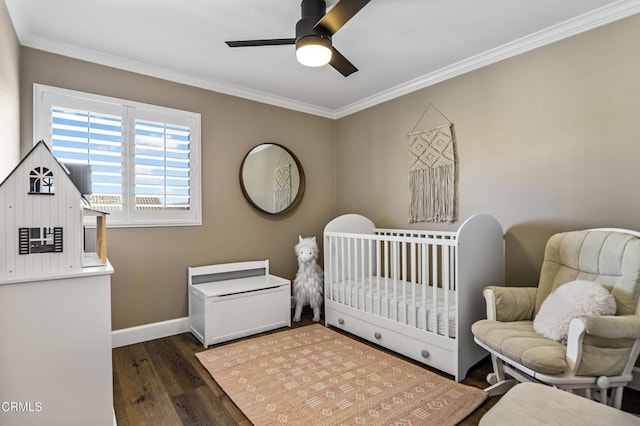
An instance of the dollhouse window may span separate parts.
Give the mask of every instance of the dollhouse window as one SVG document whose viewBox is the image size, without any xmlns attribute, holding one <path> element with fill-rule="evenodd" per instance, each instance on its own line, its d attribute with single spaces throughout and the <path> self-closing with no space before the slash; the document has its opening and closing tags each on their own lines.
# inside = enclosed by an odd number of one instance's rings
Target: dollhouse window
<svg viewBox="0 0 640 426">
<path fill-rule="evenodd" d="M 63 252 L 63 227 L 34 227 L 32 228 L 19 228 L 19 255 L 43 253 L 59 253 Z"/>
<path fill-rule="evenodd" d="M 54 179 L 52 171 L 45 167 L 37 167 L 30 171 L 29 179 L 30 187 L 29 194 L 54 194 Z"/>
</svg>

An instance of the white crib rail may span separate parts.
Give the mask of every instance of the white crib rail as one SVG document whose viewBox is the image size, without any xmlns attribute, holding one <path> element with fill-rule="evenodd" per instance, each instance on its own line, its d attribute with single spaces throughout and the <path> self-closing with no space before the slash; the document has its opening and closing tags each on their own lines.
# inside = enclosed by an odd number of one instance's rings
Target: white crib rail
<svg viewBox="0 0 640 426">
<path fill-rule="evenodd" d="M 455 292 L 457 287 L 456 266 L 457 254 L 456 232 L 405 231 L 383 229 L 376 229 L 372 234 L 325 231 L 325 295 L 330 300 L 414 327 L 453 338 L 455 334 L 455 326 L 452 322 L 455 317 Z"/>
</svg>

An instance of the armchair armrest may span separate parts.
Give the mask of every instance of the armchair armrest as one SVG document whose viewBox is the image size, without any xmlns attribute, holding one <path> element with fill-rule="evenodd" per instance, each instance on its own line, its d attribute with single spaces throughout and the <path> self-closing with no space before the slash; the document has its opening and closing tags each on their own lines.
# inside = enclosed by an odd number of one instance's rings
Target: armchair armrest
<svg viewBox="0 0 640 426">
<path fill-rule="evenodd" d="M 535 304 L 535 300 L 537 291 L 537 287 L 515 287 L 487 286 L 483 292 L 486 301 L 487 309 L 487 318 L 491 320 L 504 321 L 509 321 L 532 320 Z"/>
<path fill-rule="evenodd" d="M 585 316 L 572 319 L 569 325 L 567 344 L 567 348 L 566 359 L 572 374 L 576 374 L 582 359 L 582 350 L 584 337 L 587 335 L 610 339 L 640 339 L 640 315 L 624 315 L 620 316 Z M 638 347 L 638 342 L 634 345 Z"/>
<path fill-rule="evenodd" d="M 620 339 L 626 338 L 633 339 L 640 339 L 640 315 L 623 315 L 621 316 L 585 316 L 580 318 L 584 325 L 586 334 L 605 338 Z"/>
</svg>

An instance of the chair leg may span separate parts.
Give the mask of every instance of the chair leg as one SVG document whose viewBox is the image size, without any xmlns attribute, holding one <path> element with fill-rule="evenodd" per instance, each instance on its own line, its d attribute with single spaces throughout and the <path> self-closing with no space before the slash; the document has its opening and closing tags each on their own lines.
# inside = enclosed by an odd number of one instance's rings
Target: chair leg
<svg viewBox="0 0 640 426">
<path fill-rule="evenodd" d="M 502 395 L 505 393 L 518 383 L 515 379 L 506 379 L 503 361 L 494 355 L 491 355 L 492 363 L 494 371 L 487 376 L 487 382 L 492 385 L 484 389 L 488 394 L 490 396 Z"/>
<path fill-rule="evenodd" d="M 505 394 L 507 392 L 519 382 L 514 379 L 506 379 L 484 389 L 485 392 L 490 396 L 497 396 Z"/>
<path fill-rule="evenodd" d="M 599 389 L 599 393 L 600 403 L 605 404 L 603 405 L 608 405 L 608 390 L 610 385 L 610 381 L 608 377 L 604 376 L 600 376 L 596 381 L 596 383 Z"/>
<path fill-rule="evenodd" d="M 612 401 L 612 406 L 617 409 L 621 409 L 622 400 L 623 396 L 624 386 L 619 386 L 612 389 L 612 393 L 611 397 Z"/>
<path fill-rule="evenodd" d="M 608 405 L 608 393 L 607 389 L 599 389 L 598 394 L 598 398 L 600 403 L 606 405 Z"/>
<path fill-rule="evenodd" d="M 505 380 L 504 362 L 496 356 L 492 354 L 491 358 L 493 369 L 493 373 L 491 373 L 487 376 L 487 380 L 489 384 L 493 385 L 497 383 Z"/>
</svg>

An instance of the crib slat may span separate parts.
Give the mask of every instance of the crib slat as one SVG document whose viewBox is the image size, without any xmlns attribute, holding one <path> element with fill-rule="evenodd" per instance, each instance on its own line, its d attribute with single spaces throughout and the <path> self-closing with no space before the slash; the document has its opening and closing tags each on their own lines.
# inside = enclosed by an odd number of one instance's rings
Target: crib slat
<svg viewBox="0 0 640 426">
<path fill-rule="evenodd" d="M 326 281 L 330 291 L 329 295 L 331 300 L 337 300 L 336 295 L 334 292 L 334 283 L 337 282 L 337 277 L 335 277 L 335 271 L 337 263 L 336 248 L 335 246 L 337 242 L 335 238 L 329 236 L 325 238 L 329 241 L 326 247 L 328 247 L 329 253 L 328 257 L 329 261 L 325 261 L 325 268 L 329 273 L 329 277 Z"/>
<path fill-rule="evenodd" d="M 394 320 L 398 321 L 397 297 L 398 291 L 397 293 L 397 289 L 398 269 L 399 269 L 398 262 L 398 246 L 399 242 L 394 241 L 392 247 L 392 252 L 393 272 L 393 301 L 396 306 L 394 310 L 395 311 Z"/>
<path fill-rule="evenodd" d="M 333 256 L 333 250 L 332 248 L 333 242 L 331 237 L 324 237 L 324 243 L 326 250 L 327 254 L 326 258 L 330 260 L 325 260 L 325 285 L 324 294 L 331 300 L 335 300 L 333 299 L 332 278 L 332 272 L 334 261 L 331 260 Z"/>
<path fill-rule="evenodd" d="M 345 289 L 345 302 L 350 306 L 352 306 L 352 289 L 353 283 L 352 281 L 353 277 L 351 265 L 351 237 L 345 239 L 345 254 L 346 264 L 345 271 L 346 275 L 345 278 L 347 285 Z"/>
<path fill-rule="evenodd" d="M 340 246 L 342 238 L 336 237 L 335 242 L 335 246 L 331 247 L 335 249 L 335 266 L 331 269 L 335 270 L 336 283 L 342 282 L 340 274 L 342 267 L 342 262 L 339 260 L 345 258 L 341 254 Z M 341 304 L 343 302 L 342 297 L 340 292 L 342 285 L 338 287 L 336 284 L 336 289 L 337 293 L 336 295 L 336 300 L 339 300 Z"/>
<path fill-rule="evenodd" d="M 407 324 L 407 315 L 408 311 L 407 306 L 407 283 L 408 279 L 407 274 L 407 243 L 401 243 L 402 250 L 401 252 L 402 270 L 403 292 L 401 300 L 399 298 L 398 302 L 399 310 L 402 310 L 402 314 L 399 318 L 404 318 L 404 323 Z"/>
<path fill-rule="evenodd" d="M 432 329 L 431 331 L 435 334 L 437 334 L 437 323 L 438 301 L 438 297 L 437 293 L 438 287 L 438 251 L 437 246 L 432 246 L 432 307 L 431 316 L 433 321 L 432 324 Z"/>
<path fill-rule="evenodd" d="M 456 292 L 457 288 L 457 281 L 455 273 L 455 264 L 456 260 L 455 251 L 455 247 L 453 246 L 448 247 L 450 254 L 450 271 L 451 283 L 452 283 L 451 290 Z"/>
<path fill-rule="evenodd" d="M 449 321 L 450 318 L 449 307 L 450 272 L 449 265 L 449 249 L 443 249 L 442 257 L 443 267 L 443 280 L 444 302 L 444 335 L 449 337 L 449 330 L 450 326 Z"/>
<path fill-rule="evenodd" d="M 341 273 L 342 273 L 340 281 L 344 282 L 346 278 L 346 262 L 344 262 L 344 259 L 346 259 L 345 242 L 346 237 L 342 237 L 344 238 L 341 238 L 340 259 L 342 259 L 341 268 Z"/>
<path fill-rule="evenodd" d="M 384 244 L 385 248 L 385 255 L 384 260 L 385 266 L 384 277 L 386 278 L 384 282 L 385 288 L 385 296 L 384 296 L 386 307 L 386 313 L 387 318 L 390 318 L 389 300 L 388 285 L 388 278 L 390 277 L 389 272 L 389 243 L 386 239 Z"/>
<path fill-rule="evenodd" d="M 357 308 L 357 248 L 356 243 L 353 237 L 350 238 L 348 246 L 350 254 L 349 264 L 350 270 L 350 279 L 351 287 L 350 291 L 351 297 L 351 306 Z"/>
<path fill-rule="evenodd" d="M 331 247 L 331 250 L 334 250 L 334 263 L 331 268 L 332 271 L 335 278 L 335 284 L 334 286 L 335 290 L 334 294 L 335 300 L 339 301 L 342 303 L 340 290 L 342 286 L 339 284 L 341 282 L 340 277 L 341 264 L 340 263 L 340 238 L 338 237 L 333 238 L 334 242 Z"/>
<path fill-rule="evenodd" d="M 357 262 L 357 242 L 354 237 L 350 239 L 349 247 L 351 251 L 350 265 L 351 271 L 351 302 L 352 306 L 356 308 L 358 307 L 358 299 L 357 288 L 358 284 L 357 277 L 358 273 Z"/>
<path fill-rule="evenodd" d="M 376 244 L 376 271 L 375 269 L 376 275 L 376 289 L 378 309 L 378 315 L 382 315 L 381 308 L 380 283 L 381 269 L 381 241 L 377 239 Z"/>
<path fill-rule="evenodd" d="M 410 247 L 411 259 L 410 257 L 411 273 L 411 282 L 414 284 L 411 286 L 412 292 L 411 302 L 412 310 L 411 319 L 409 323 L 413 326 L 417 325 L 416 319 L 416 315 L 418 310 L 418 305 L 416 301 L 416 287 L 418 283 L 416 276 L 417 271 L 416 248 L 416 243 L 411 243 Z M 407 313 L 409 314 L 409 308 Z"/>
<path fill-rule="evenodd" d="M 364 239 L 360 239 L 360 253 L 359 257 L 361 261 L 360 280 L 360 288 L 357 289 L 358 295 L 359 308 L 364 310 L 366 309 L 365 290 L 365 281 L 364 283 L 365 275 L 365 269 L 364 264 L 365 260 L 364 243 Z M 361 289 L 362 294 L 359 293 Z"/>
<path fill-rule="evenodd" d="M 428 287 L 428 272 L 427 259 L 428 245 L 424 244 L 422 246 L 421 255 L 422 273 L 421 271 L 422 294 L 422 304 L 423 308 L 424 320 L 423 330 L 427 330 L 427 320 L 428 322 L 427 313 L 427 303 L 426 298 Z"/>
<path fill-rule="evenodd" d="M 368 240 L 367 247 L 368 260 L 367 264 L 368 288 L 368 295 L 367 299 L 370 300 L 368 312 L 373 312 L 374 310 L 373 305 L 374 301 L 373 282 L 372 251 L 372 240 Z"/>
</svg>

